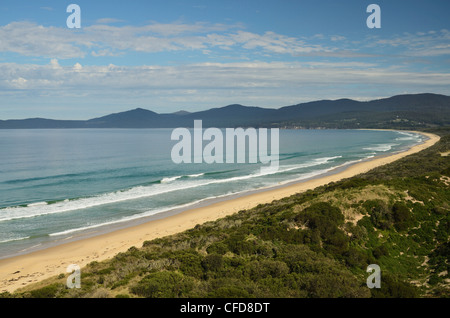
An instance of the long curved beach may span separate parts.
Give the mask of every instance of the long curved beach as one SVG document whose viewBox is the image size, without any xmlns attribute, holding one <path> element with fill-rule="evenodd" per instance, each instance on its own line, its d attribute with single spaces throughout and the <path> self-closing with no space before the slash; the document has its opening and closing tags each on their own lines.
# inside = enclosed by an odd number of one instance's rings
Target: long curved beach
<svg viewBox="0 0 450 318">
<path fill-rule="evenodd" d="M 105 260 L 127 250 L 133 246 L 140 247 L 144 241 L 178 233 L 194 227 L 195 225 L 218 219 L 237 212 L 279 199 L 323 185 L 360 174 L 379 166 L 384 165 L 427 148 L 439 141 L 439 136 L 427 133 L 416 132 L 426 136 L 426 141 L 403 152 L 387 156 L 381 156 L 351 165 L 344 169 L 337 170 L 332 173 L 309 180 L 277 187 L 259 190 L 246 195 L 226 197 L 219 201 L 215 200 L 201 206 L 185 210 L 175 214 L 169 214 L 154 220 L 120 229 L 110 232 L 69 242 L 27 254 L 0 260 L 0 292 L 7 291 L 12 292 L 29 284 L 66 272 L 67 265 L 76 264 L 82 267 L 91 262 Z"/>
</svg>

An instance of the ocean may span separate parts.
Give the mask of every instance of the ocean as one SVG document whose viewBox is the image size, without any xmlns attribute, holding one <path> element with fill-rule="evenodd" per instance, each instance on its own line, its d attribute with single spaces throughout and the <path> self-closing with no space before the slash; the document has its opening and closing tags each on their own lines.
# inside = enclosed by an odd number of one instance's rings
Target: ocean
<svg viewBox="0 0 450 318">
<path fill-rule="evenodd" d="M 262 172 L 260 163 L 183 163 L 177 164 L 172 161 L 171 152 L 177 141 L 171 140 L 172 129 L 43 129 L 39 130 L 0 130 L 0 259 L 126 226 L 130 224 L 164 216 L 169 211 L 178 211 L 214 200 L 292 182 L 310 179 L 330 172 L 335 169 L 374 157 L 402 151 L 423 141 L 423 135 L 407 132 L 360 130 L 279 130 L 279 170 Z"/>
</svg>

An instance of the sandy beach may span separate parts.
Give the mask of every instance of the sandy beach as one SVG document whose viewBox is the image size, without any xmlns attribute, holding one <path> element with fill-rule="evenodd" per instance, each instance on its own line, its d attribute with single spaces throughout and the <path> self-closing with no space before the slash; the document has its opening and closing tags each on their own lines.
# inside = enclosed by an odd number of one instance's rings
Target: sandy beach
<svg viewBox="0 0 450 318">
<path fill-rule="evenodd" d="M 213 203 L 202 207 L 190 209 L 171 216 L 96 236 L 63 244 L 27 254 L 0 260 L 0 292 L 7 291 L 12 292 L 29 284 L 66 272 L 67 265 L 76 264 L 82 267 L 91 262 L 105 260 L 127 250 L 132 246 L 141 247 L 144 241 L 177 233 L 192 228 L 196 225 L 215 220 L 245 209 L 253 208 L 259 204 L 267 203 L 301 192 L 357 175 L 368 171 L 376 167 L 387 164 L 411 154 L 418 152 L 435 144 L 441 138 L 432 134 L 417 132 L 425 135 L 428 139 L 423 143 L 413 147 L 406 151 L 388 156 L 376 157 L 370 160 L 354 164 L 341 171 L 332 174 L 301 182 L 258 192 L 223 201 Z"/>
</svg>

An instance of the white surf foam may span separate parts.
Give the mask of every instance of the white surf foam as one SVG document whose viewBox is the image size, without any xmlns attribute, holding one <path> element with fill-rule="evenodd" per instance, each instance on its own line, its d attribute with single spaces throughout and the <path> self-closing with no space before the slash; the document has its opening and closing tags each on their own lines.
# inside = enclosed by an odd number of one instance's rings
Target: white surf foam
<svg viewBox="0 0 450 318">
<path fill-rule="evenodd" d="M 280 167 L 278 170 L 272 170 L 264 172 L 260 171 L 246 175 L 233 177 L 222 179 L 211 179 L 195 180 L 196 177 L 204 175 L 204 173 L 190 175 L 194 180 L 180 180 L 182 176 L 164 178 L 161 180 L 167 180 L 158 184 L 154 184 L 147 186 L 138 186 L 125 190 L 117 191 L 94 196 L 70 200 L 65 200 L 50 204 L 45 202 L 41 202 L 30 204 L 25 207 L 10 207 L 0 210 L 0 222 L 12 220 L 16 219 L 29 218 L 90 208 L 98 206 L 159 195 L 180 190 L 186 190 L 213 184 L 218 184 L 246 180 L 308 167 L 325 164 L 342 156 L 333 156 L 314 159 L 309 162 L 303 164 Z"/>
<path fill-rule="evenodd" d="M 399 144 L 395 144 L 389 143 L 391 144 L 380 144 L 369 147 L 362 148 L 365 150 L 381 152 L 386 152 L 392 149 L 392 147 L 396 146 Z"/>
</svg>

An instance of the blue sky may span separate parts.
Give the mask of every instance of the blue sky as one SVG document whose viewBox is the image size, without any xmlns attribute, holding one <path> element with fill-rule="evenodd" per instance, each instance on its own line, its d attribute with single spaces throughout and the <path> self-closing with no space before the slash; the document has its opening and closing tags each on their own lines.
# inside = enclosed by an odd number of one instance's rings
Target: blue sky
<svg viewBox="0 0 450 318">
<path fill-rule="evenodd" d="M 245 105 L 276 108 L 313 100 L 347 98 L 368 100 L 401 94 L 429 92 L 450 95 L 450 2 L 445 0 L 417 1 L 310 0 L 258 1 L 241 0 L 177 1 L 76 1 L 41 1 L 7 0 L 0 3 L 0 119 L 39 117 L 62 119 L 86 119 L 139 107 L 162 113 L 168 113 L 180 110 L 195 111 L 237 103 Z M 72 2 L 81 7 L 81 29 L 70 29 L 66 27 L 67 7 Z M 373 2 L 381 7 L 381 29 L 368 29 L 366 7 Z"/>
</svg>

